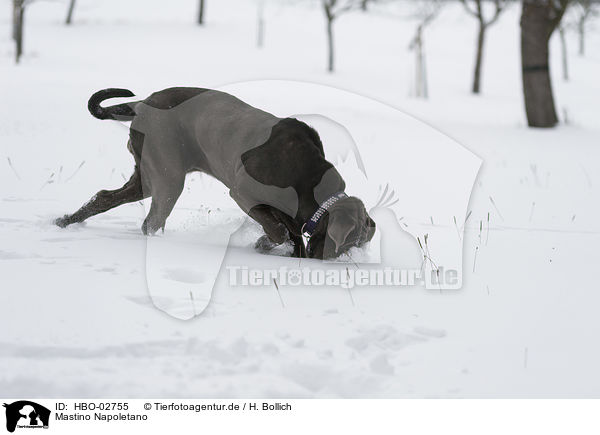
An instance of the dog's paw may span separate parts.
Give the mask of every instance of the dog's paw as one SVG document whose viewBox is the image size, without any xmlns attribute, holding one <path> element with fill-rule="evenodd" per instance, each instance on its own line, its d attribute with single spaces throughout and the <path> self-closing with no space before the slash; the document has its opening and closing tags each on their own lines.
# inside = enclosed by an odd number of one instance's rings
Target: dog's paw
<svg viewBox="0 0 600 435">
<path fill-rule="evenodd" d="M 141 229 L 143 234 L 147 236 L 150 235 L 154 235 L 158 230 L 162 230 L 162 233 L 164 233 L 165 226 L 164 222 L 160 223 L 156 223 L 152 220 L 147 218 L 143 223 Z"/>
<path fill-rule="evenodd" d="M 293 244 L 293 249 L 290 256 L 296 258 L 302 258 L 306 257 L 304 248 L 298 244 Z"/>
<path fill-rule="evenodd" d="M 270 239 L 267 235 L 263 235 L 255 242 L 254 249 L 260 253 L 264 253 L 269 252 L 278 245 Z"/>
<path fill-rule="evenodd" d="M 142 224 L 141 229 L 142 233 L 147 236 L 149 235 L 153 235 L 156 231 L 157 230 L 153 230 L 151 226 L 150 227 L 148 223 L 146 219 Z"/>
<path fill-rule="evenodd" d="M 60 228 L 64 228 L 68 226 L 71 222 L 68 215 L 64 215 L 63 217 L 58 218 L 54 220 L 54 224 L 60 227 Z"/>
</svg>

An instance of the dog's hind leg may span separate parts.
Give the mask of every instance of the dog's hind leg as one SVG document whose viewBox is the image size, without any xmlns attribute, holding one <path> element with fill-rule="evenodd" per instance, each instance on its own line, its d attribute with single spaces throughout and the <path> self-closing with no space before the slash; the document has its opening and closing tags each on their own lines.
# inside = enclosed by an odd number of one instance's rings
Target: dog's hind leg
<svg viewBox="0 0 600 435">
<path fill-rule="evenodd" d="M 165 223 L 173 208 L 183 190 L 185 181 L 185 172 L 169 178 L 158 179 L 152 179 L 151 184 L 151 192 L 152 200 L 149 212 L 142 226 L 142 232 L 145 234 L 153 234 L 160 229 L 164 229 Z"/>
<path fill-rule="evenodd" d="M 90 200 L 74 213 L 69 215 L 64 216 L 55 220 L 55 224 L 63 228 L 71 224 L 82 222 L 90 217 L 107 211 L 120 205 L 141 200 L 149 196 L 144 191 L 138 166 L 136 166 L 133 174 L 129 180 L 120 188 L 115 190 L 102 190 L 93 196 Z"/>
</svg>

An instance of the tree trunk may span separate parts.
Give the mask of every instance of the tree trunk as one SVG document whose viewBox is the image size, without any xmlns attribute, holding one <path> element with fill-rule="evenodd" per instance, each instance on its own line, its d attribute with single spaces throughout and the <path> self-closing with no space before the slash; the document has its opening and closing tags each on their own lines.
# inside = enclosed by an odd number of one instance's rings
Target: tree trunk
<svg viewBox="0 0 600 435">
<path fill-rule="evenodd" d="M 521 20 L 521 53 L 523 88 L 526 113 L 529 126 L 546 128 L 555 126 L 558 122 L 552 90 L 549 68 L 549 39 L 559 22 L 564 12 L 556 12 L 553 8 L 553 3 L 545 0 L 523 0 L 523 6 Z"/>
<path fill-rule="evenodd" d="M 65 22 L 66 25 L 70 25 L 72 22 L 72 18 L 76 1 L 77 0 L 70 0 L 70 2 L 67 15 Z"/>
<path fill-rule="evenodd" d="M 427 88 L 425 64 L 423 41 L 423 25 L 418 25 L 414 40 L 415 56 L 415 96 L 421 98 L 427 98 Z"/>
<path fill-rule="evenodd" d="M 23 36 L 24 14 L 24 9 L 23 0 L 14 0 L 14 17 L 13 15 L 14 22 L 13 22 L 15 46 L 16 46 L 15 55 L 15 60 L 18 64 L 23 52 Z"/>
<path fill-rule="evenodd" d="M 197 24 L 202 25 L 204 24 L 204 17 L 205 1 L 203 0 L 199 0 L 199 8 Z"/>
<path fill-rule="evenodd" d="M 479 29 L 477 43 L 477 47 L 475 65 L 473 83 L 472 92 L 475 94 L 479 94 L 481 85 L 481 72 L 483 55 L 485 36 L 486 26 L 481 20 L 479 23 Z"/>
<path fill-rule="evenodd" d="M 258 4 L 257 15 L 257 47 L 262 48 L 264 44 L 264 30 L 265 26 L 264 13 L 264 0 L 259 0 Z"/>
<path fill-rule="evenodd" d="M 19 0 L 13 0 L 13 6 L 12 27 L 12 37 L 13 41 L 17 41 L 17 35 L 19 16 Z"/>
<path fill-rule="evenodd" d="M 585 21 L 582 17 L 579 22 L 578 25 L 579 47 L 579 54 L 580 56 L 584 56 L 585 52 Z"/>
<path fill-rule="evenodd" d="M 328 66 L 327 68 L 328 72 L 334 72 L 334 44 L 333 25 L 334 17 L 328 14 L 327 19 L 327 33 L 328 55 Z"/>
<path fill-rule="evenodd" d="M 564 28 L 561 26 L 559 26 L 559 33 L 561 46 L 562 68 L 562 74 L 565 81 L 569 81 L 568 64 L 568 53 L 565 32 Z"/>
<path fill-rule="evenodd" d="M 427 70 L 425 50 L 425 46 L 424 45 L 422 37 L 421 40 L 420 48 L 421 64 L 422 86 L 422 95 L 424 99 L 428 99 L 428 89 Z"/>
</svg>

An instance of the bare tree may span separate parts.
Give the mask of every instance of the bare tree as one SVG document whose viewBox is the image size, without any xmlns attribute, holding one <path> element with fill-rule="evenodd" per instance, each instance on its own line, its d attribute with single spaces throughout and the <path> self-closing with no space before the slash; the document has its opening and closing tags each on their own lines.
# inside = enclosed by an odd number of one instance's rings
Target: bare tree
<svg viewBox="0 0 600 435">
<path fill-rule="evenodd" d="M 568 53 L 566 37 L 566 27 L 561 22 L 558 27 L 560 43 L 561 45 L 561 54 L 562 74 L 564 82 L 569 80 L 568 61 Z"/>
<path fill-rule="evenodd" d="M 333 28 L 334 22 L 340 15 L 353 9 L 360 5 L 360 0 L 321 0 L 322 5 L 326 20 L 327 43 L 328 53 L 327 68 L 328 72 L 333 72 L 335 68 L 335 46 Z"/>
<path fill-rule="evenodd" d="M 265 0 L 257 0 L 257 47 L 262 48 L 264 44 L 265 23 L 264 12 L 265 4 Z"/>
<path fill-rule="evenodd" d="M 565 81 L 569 81 L 568 60 L 568 50 L 566 34 L 570 30 L 575 29 L 578 35 L 579 43 L 579 55 L 582 56 L 585 54 L 585 36 L 588 20 L 598 14 L 596 7 L 598 4 L 598 0 L 571 0 L 568 4 L 567 8 L 558 27 L 561 48 L 562 64 L 562 76 Z"/>
<path fill-rule="evenodd" d="M 521 31 L 521 53 L 523 88 L 526 113 L 529 126 L 546 128 L 555 126 L 558 122 L 550 78 L 549 65 L 549 39 L 560 23 L 568 4 L 569 0 L 522 0 Z"/>
<path fill-rule="evenodd" d="M 478 23 L 478 32 L 476 54 L 472 88 L 472 92 L 476 94 L 480 94 L 482 63 L 486 31 L 489 26 L 495 23 L 507 4 L 507 0 L 492 0 L 494 5 L 494 11 L 492 15 L 489 19 L 486 19 L 484 11 L 483 0 L 460 0 L 468 13 L 477 19 Z"/>
<path fill-rule="evenodd" d="M 12 25 L 13 30 L 12 35 L 15 42 L 15 60 L 17 64 L 18 64 L 23 53 L 23 44 L 24 22 L 25 4 L 25 0 L 13 0 L 13 21 Z"/>
<path fill-rule="evenodd" d="M 204 22 L 205 0 L 199 0 L 199 6 L 198 13 L 197 22 L 199 25 L 203 25 L 205 23 Z"/>
<path fill-rule="evenodd" d="M 408 48 L 415 51 L 415 76 L 414 91 L 416 97 L 428 98 L 428 91 L 426 67 L 425 56 L 424 30 L 434 19 L 438 14 L 442 4 L 442 0 L 421 0 L 416 2 L 417 8 L 414 14 L 418 21 L 417 27 L 413 38 Z"/>
<path fill-rule="evenodd" d="M 76 2 L 76 0 L 70 0 L 69 6 L 65 22 L 66 25 L 70 25 L 72 23 L 72 19 L 75 6 Z"/>
<path fill-rule="evenodd" d="M 598 3 L 591 0 L 574 0 L 573 8 L 570 8 L 575 11 L 577 28 L 579 40 L 579 55 L 584 57 L 585 51 L 585 38 L 587 22 L 593 17 L 598 15 L 597 7 Z"/>
</svg>

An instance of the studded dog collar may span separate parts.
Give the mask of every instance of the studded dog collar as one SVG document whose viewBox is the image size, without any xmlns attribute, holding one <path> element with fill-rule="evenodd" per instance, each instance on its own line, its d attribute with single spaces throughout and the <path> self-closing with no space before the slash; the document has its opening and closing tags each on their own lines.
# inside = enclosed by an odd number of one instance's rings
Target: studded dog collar
<svg viewBox="0 0 600 435">
<path fill-rule="evenodd" d="M 314 232 L 320 220 L 323 216 L 335 203 L 341 199 L 348 197 L 346 193 L 342 191 L 333 194 L 329 198 L 322 202 L 318 208 L 315 212 L 304 224 L 302 229 L 302 233 L 306 238 L 310 238 Z"/>
</svg>

